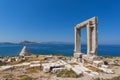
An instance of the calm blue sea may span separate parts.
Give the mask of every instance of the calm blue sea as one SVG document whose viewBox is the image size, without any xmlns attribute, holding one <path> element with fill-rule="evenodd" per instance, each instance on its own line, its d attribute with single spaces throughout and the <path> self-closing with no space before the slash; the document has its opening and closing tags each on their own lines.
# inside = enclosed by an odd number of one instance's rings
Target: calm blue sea
<svg viewBox="0 0 120 80">
<path fill-rule="evenodd" d="M 66 55 L 71 56 L 73 55 L 74 45 L 72 44 L 27 44 L 25 45 L 29 48 L 29 52 L 31 53 L 38 54 L 62 54 Z M 22 44 L 0 44 L 0 56 L 14 56 L 19 54 L 23 46 L 26 46 Z M 98 50 L 98 55 L 103 56 L 120 56 L 120 45 L 99 45 Z M 82 52 L 85 53 L 86 53 L 86 45 L 82 45 Z"/>
</svg>

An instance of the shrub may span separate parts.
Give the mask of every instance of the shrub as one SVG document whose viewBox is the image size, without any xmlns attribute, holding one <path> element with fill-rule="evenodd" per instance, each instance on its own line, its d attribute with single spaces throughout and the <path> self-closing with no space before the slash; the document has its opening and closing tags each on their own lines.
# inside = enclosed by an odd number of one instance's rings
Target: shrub
<svg viewBox="0 0 120 80">
<path fill-rule="evenodd" d="M 105 63 L 103 64 L 108 65 L 108 62 L 106 61 L 103 62 Z"/>
<path fill-rule="evenodd" d="M 6 65 L 6 63 L 1 61 L 0 62 L 0 66 Z"/>
</svg>

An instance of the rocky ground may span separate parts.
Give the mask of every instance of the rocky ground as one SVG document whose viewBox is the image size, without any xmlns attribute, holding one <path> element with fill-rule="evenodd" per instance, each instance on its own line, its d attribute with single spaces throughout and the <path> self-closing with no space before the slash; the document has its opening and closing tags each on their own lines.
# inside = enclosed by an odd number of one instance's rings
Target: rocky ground
<svg viewBox="0 0 120 80">
<path fill-rule="evenodd" d="M 22 68 L 16 68 L 12 70 L 2 71 L 0 74 L 0 80 L 51 80 L 52 75 L 47 73 L 42 72 L 39 68 L 35 67 L 36 68 L 21 67 Z"/>
<path fill-rule="evenodd" d="M 32 68 L 26 67 L 18 67 L 10 70 L 0 71 L 0 80 L 100 80 L 101 79 L 97 79 L 95 78 L 99 78 L 106 80 L 120 80 L 120 79 L 111 79 L 118 76 L 120 76 L 120 57 L 102 57 L 103 60 L 109 63 L 110 63 L 110 67 L 114 72 L 114 74 L 109 74 L 101 72 L 100 71 L 98 76 L 90 76 L 86 74 L 83 75 L 76 78 L 74 77 L 75 78 L 69 77 L 57 77 L 57 75 L 52 73 L 44 73 L 41 68 L 42 67 L 36 67 Z M 63 59 L 65 58 L 61 57 L 59 57 Z"/>
</svg>

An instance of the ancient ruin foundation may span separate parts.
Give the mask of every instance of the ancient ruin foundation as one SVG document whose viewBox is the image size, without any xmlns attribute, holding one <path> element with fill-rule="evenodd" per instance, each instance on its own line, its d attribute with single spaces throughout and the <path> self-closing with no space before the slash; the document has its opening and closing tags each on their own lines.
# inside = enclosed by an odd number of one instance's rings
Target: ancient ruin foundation
<svg viewBox="0 0 120 80">
<path fill-rule="evenodd" d="M 75 39 L 74 37 L 75 42 L 74 47 L 74 57 L 76 58 L 80 58 L 81 53 L 82 55 L 81 48 L 81 29 L 85 27 L 87 28 L 87 55 L 90 55 L 88 56 L 92 55 L 91 56 L 96 55 L 97 55 L 97 50 L 98 46 L 97 41 L 97 27 L 98 21 L 97 17 L 93 17 L 93 18 L 87 20 L 81 23 L 76 25 L 74 29 L 75 33 Z"/>
</svg>

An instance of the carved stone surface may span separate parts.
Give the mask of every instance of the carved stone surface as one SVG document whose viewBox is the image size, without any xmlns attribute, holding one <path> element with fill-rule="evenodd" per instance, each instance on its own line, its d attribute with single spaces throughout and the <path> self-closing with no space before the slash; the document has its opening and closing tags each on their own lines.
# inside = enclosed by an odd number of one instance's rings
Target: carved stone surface
<svg viewBox="0 0 120 80">
<path fill-rule="evenodd" d="M 85 27 L 87 28 L 87 55 L 90 56 L 97 55 L 98 42 L 97 44 L 98 40 L 97 42 L 97 27 L 98 21 L 97 17 L 93 17 L 93 18 L 87 20 L 79 24 L 78 23 L 74 29 L 75 33 L 75 35 L 74 42 L 75 40 L 74 44 L 75 42 L 74 49 L 74 57 L 76 58 L 80 58 L 78 57 L 82 54 L 81 51 L 81 29 Z"/>
</svg>

